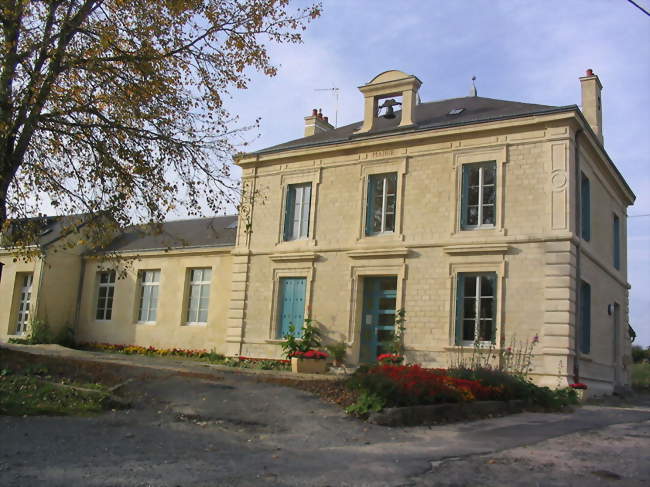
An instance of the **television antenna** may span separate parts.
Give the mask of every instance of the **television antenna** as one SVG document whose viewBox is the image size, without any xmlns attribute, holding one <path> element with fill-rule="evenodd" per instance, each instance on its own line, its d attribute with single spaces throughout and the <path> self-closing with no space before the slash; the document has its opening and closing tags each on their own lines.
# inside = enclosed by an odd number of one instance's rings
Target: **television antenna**
<svg viewBox="0 0 650 487">
<path fill-rule="evenodd" d="M 340 89 L 336 87 L 331 87 L 333 88 L 326 88 L 316 89 L 313 91 L 317 91 L 330 92 L 333 96 L 334 94 L 336 102 L 335 117 L 335 123 L 334 125 L 336 129 L 338 126 L 338 119 L 339 103 L 339 99 Z"/>
</svg>

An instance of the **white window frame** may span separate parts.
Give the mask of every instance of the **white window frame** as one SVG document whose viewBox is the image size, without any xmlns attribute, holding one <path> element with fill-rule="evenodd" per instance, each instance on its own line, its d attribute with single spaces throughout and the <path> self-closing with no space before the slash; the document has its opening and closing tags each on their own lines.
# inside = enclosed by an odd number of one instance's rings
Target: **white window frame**
<svg viewBox="0 0 650 487">
<path fill-rule="evenodd" d="M 366 228 L 366 236 L 380 235 L 390 233 L 395 233 L 397 210 L 398 184 L 399 178 L 397 172 L 390 172 L 386 173 L 372 174 L 368 176 L 368 186 L 370 186 L 370 180 L 381 178 L 382 191 L 381 192 L 382 198 L 381 219 L 381 223 L 379 231 L 373 232 L 368 228 Z M 388 199 L 391 195 L 394 198 L 394 209 L 392 213 L 393 219 L 393 227 L 390 231 L 386 229 L 386 218 L 389 213 L 387 211 Z M 388 193 L 388 178 L 394 174 L 395 179 L 395 190 L 394 194 L 390 195 Z M 368 200 L 376 196 L 369 194 L 366 201 L 366 213 L 368 213 Z M 370 215 L 366 218 L 372 219 L 372 215 Z"/>
<path fill-rule="evenodd" d="M 188 269 L 188 288 L 186 314 L 186 325 L 205 325 L 208 321 L 209 312 L 210 292 L 212 276 L 212 268 L 207 267 L 203 268 L 196 268 Z M 193 298 L 195 290 L 198 290 L 198 307 L 193 308 Z M 200 307 L 204 289 L 206 293 L 206 304 L 205 308 Z M 201 271 L 201 279 L 196 281 L 193 275 L 195 271 Z M 205 320 L 201 320 L 201 312 L 203 308 L 205 311 Z M 209 271 L 209 275 L 207 281 L 205 278 L 205 271 Z"/>
<path fill-rule="evenodd" d="M 467 167 L 469 169 L 473 166 L 478 168 L 479 173 L 478 190 L 478 212 L 476 225 L 463 224 L 462 221 L 469 219 L 469 174 L 467 184 L 468 201 L 463 208 L 462 199 L 466 189 L 461 181 L 461 205 L 460 203 L 461 212 L 466 211 L 467 215 L 461 214 L 461 228 L 462 230 L 489 229 L 495 228 L 497 219 L 498 203 L 498 182 L 497 178 L 498 174 L 498 169 L 496 161 L 487 161 L 483 162 L 464 164 L 461 170 L 461 175 Z M 483 223 L 483 204 L 485 184 L 484 183 L 484 172 L 488 167 L 494 170 L 494 183 L 490 185 L 493 186 L 495 194 L 494 203 L 491 204 L 494 212 L 493 219 L 494 223 Z"/>
<path fill-rule="evenodd" d="M 291 223 L 291 233 L 284 236 L 285 241 L 303 240 L 309 238 L 312 191 L 312 182 L 305 182 L 303 183 L 291 184 L 288 186 L 287 193 L 285 200 L 286 207 L 291 193 L 293 190 L 293 206 L 292 210 L 293 220 Z M 300 192 L 300 198 L 297 197 Z M 309 191 L 305 191 L 308 187 Z M 308 193 L 308 198 L 305 197 Z"/>
<path fill-rule="evenodd" d="M 475 280 L 474 313 L 474 340 L 465 340 L 461 337 L 464 331 L 464 323 L 465 319 L 461 310 L 461 322 L 455 325 L 461 327 L 460 332 L 461 335 L 460 346 L 472 346 L 476 343 L 483 345 L 489 345 L 496 343 L 497 323 L 497 308 L 498 278 L 497 274 L 493 272 L 487 273 L 468 273 L 462 272 L 457 278 L 462 274 L 464 279 L 470 278 Z M 494 276 L 493 286 L 493 293 L 490 297 L 493 302 L 492 308 L 493 313 L 490 319 L 492 323 L 491 330 L 491 334 L 495 334 L 488 340 L 479 340 L 481 323 L 482 319 L 480 314 L 481 310 L 481 299 L 488 296 L 481 296 L 481 280 L 488 277 L 489 273 Z M 467 298 L 463 294 L 463 300 Z M 457 293 L 460 291 L 457 288 Z"/>
<path fill-rule="evenodd" d="M 159 297 L 160 273 L 160 269 L 139 270 L 139 293 L 137 321 L 139 323 L 155 323 L 157 319 L 157 312 Z M 147 287 L 151 289 L 148 294 L 147 303 L 146 308 L 144 307 Z M 154 295 L 155 291 L 155 305 L 151 307 L 152 298 Z M 152 276 L 152 281 L 147 281 L 147 277 L 150 273 Z M 153 314 L 153 319 L 151 319 Z"/>
<path fill-rule="evenodd" d="M 21 275 L 23 282 L 20 288 L 19 300 L 16 323 L 16 335 L 25 335 L 29 324 L 30 316 L 31 299 L 33 282 L 33 272 Z"/>
<path fill-rule="evenodd" d="M 112 314 L 116 276 L 116 272 L 113 270 L 111 271 L 99 271 L 97 274 L 97 297 L 95 311 L 95 321 L 112 321 Z M 102 281 L 102 275 L 108 275 L 108 281 L 104 283 Z M 104 299 L 104 307 L 100 309 L 100 299 Z M 109 297 L 110 293 L 110 307 L 107 305 Z M 101 311 L 102 317 L 100 318 L 96 317 Z M 110 317 L 106 318 L 107 313 L 110 312 Z M 102 298 L 102 291 L 105 290 L 104 296 Z"/>
</svg>

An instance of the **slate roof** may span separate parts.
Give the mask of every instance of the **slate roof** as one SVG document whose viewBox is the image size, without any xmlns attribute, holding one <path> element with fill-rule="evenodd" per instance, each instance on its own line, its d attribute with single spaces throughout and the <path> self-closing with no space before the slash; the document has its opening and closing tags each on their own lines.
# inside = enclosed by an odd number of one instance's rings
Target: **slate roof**
<svg viewBox="0 0 650 487">
<path fill-rule="evenodd" d="M 9 229 L 6 235 L 10 242 L 14 238 L 20 238 L 20 233 L 25 232 L 39 235 L 37 239 L 31 243 L 37 245 L 43 248 L 57 241 L 61 238 L 71 233 L 74 229 L 82 226 L 92 217 L 88 214 L 72 214 L 74 215 L 52 216 L 43 216 L 13 220 L 9 225 Z"/>
<path fill-rule="evenodd" d="M 333 144 L 380 135 L 390 135 L 405 132 L 426 130 L 498 120 L 545 114 L 564 111 L 577 110 L 577 106 L 573 105 L 561 107 L 517 102 L 474 96 L 470 96 L 418 104 L 415 108 L 414 118 L 415 126 L 398 128 L 401 118 L 401 111 L 396 111 L 394 119 L 377 118 L 374 130 L 361 134 L 354 134 L 361 126 L 363 122 L 358 122 L 314 135 L 294 140 L 257 151 L 252 154 L 261 154 L 295 149 L 312 146 Z M 451 110 L 463 108 L 462 112 L 456 115 L 449 115 Z"/>
<path fill-rule="evenodd" d="M 207 247 L 218 247 L 235 246 L 237 215 L 220 216 L 163 222 L 160 233 L 151 233 L 143 231 L 141 226 L 128 229 L 120 235 L 104 250 L 109 251 L 131 251 Z"/>
</svg>

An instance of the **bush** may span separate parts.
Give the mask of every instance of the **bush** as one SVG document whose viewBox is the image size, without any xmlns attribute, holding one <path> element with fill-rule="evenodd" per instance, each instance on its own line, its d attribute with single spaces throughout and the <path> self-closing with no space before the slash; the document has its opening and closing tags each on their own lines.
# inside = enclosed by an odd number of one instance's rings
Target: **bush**
<svg viewBox="0 0 650 487">
<path fill-rule="evenodd" d="M 645 361 L 650 361 L 650 347 L 645 349 L 639 345 L 634 345 L 631 350 L 632 354 L 632 359 L 634 363 L 641 363 Z"/>
</svg>

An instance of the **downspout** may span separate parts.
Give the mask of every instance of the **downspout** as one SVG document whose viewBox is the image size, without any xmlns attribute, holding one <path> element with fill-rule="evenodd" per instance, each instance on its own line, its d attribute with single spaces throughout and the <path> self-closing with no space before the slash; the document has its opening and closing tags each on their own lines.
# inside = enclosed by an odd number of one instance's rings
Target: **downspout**
<svg viewBox="0 0 650 487">
<path fill-rule="evenodd" d="M 580 382 L 580 371 L 579 367 L 580 353 L 580 341 L 581 309 L 580 282 L 581 274 L 580 270 L 581 254 L 581 231 L 582 225 L 581 216 L 582 212 L 581 189 L 581 177 L 580 160 L 578 139 L 582 132 L 582 129 L 578 129 L 575 134 L 575 145 L 574 150 L 575 170 L 576 192 L 575 196 L 576 204 L 576 237 L 575 241 L 576 249 L 575 283 L 576 289 L 576 298 L 574 349 L 573 378 L 575 383 Z"/>
<path fill-rule="evenodd" d="M 35 297 L 34 310 L 33 319 L 40 319 L 39 314 L 39 310 L 40 306 L 41 296 L 43 285 L 45 278 L 45 269 L 46 251 L 43 247 L 41 258 L 40 256 L 39 281 L 37 291 Z M 30 324 L 30 332 L 32 331 Z"/>
</svg>

